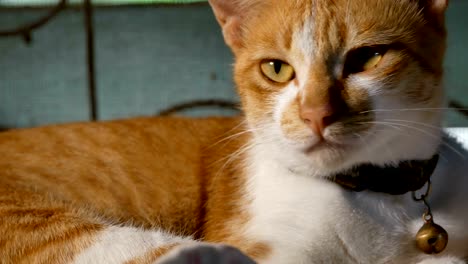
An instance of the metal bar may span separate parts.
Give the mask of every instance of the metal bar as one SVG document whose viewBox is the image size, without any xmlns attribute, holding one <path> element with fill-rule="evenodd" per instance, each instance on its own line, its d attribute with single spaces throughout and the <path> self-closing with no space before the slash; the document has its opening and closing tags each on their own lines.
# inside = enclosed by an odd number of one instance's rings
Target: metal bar
<svg viewBox="0 0 468 264">
<path fill-rule="evenodd" d="M 198 100 L 190 101 L 185 103 L 177 104 L 161 111 L 157 115 L 164 116 L 168 116 L 182 111 L 200 107 L 218 107 L 226 109 L 231 109 L 231 110 L 239 112 L 240 110 L 240 105 L 239 103 L 227 100 L 219 99 L 210 99 L 206 100 Z"/>
<path fill-rule="evenodd" d="M 468 118 L 468 108 L 463 104 L 456 100 L 450 100 L 449 103 L 449 108 L 450 108 L 458 112 L 464 116 L 466 118 Z"/>
<path fill-rule="evenodd" d="M 84 0 L 84 15 L 86 35 L 86 41 L 87 63 L 88 85 L 88 92 L 90 108 L 90 119 L 94 121 L 98 120 L 97 105 L 96 91 L 95 64 L 95 56 L 94 35 L 93 12 L 91 0 Z"/>
<path fill-rule="evenodd" d="M 42 26 L 48 22 L 48 21 L 54 17 L 62 10 L 66 7 L 67 0 L 61 0 L 50 12 L 43 17 L 32 23 L 20 26 L 14 29 L 5 31 L 0 31 L 0 37 L 10 36 L 23 35 L 26 40 L 30 39 L 30 35 L 32 31 Z"/>
</svg>

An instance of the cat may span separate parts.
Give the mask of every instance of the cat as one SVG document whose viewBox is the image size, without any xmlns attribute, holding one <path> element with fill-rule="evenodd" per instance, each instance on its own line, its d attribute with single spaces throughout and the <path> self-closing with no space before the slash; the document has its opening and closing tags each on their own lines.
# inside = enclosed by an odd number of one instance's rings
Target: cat
<svg viewBox="0 0 468 264">
<path fill-rule="evenodd" d="M 195 263 L 465 263 L 468 257 L 468 212 L 464 203 L 468 199 L 467 154 L 461 144 L 443 132 L 441 122 L 445 102 L 442 81 L 446 34 L 444 18 L 448 0 L 209 0 L 224 36 L 235 57 L 234 77 L 242 103 L 243 115 L 239 117 L 210 118 L 152 117 L 90 123 L 80 123 L 13 130 L 0 133 L 0 263 L 153 263 L 164 264 Z M 434 221 L 448 231 L 448 246 L 438 254 L 426 254 L 416 246 L 415 237 L 423 224 L 424 204 L 413 200 L 412 191 L 423 194 L 430 184 L 432 188 L 428 198 Z M 380 179 L 390 170 L 403 171 L 403 164 L 418 164 L 416 170 L 427 170 L 431 180 L 420 181 L 417 189 L 407 189 L 406 180 L 417 180 L 418 175 L 410 174 L 400 182 L 391 177 L 379 190 L 357 177 L 366 187 L 359 191 L 347 179 L 340 183 L 338 175 L 354 172 L 361 173 L 366 164 L 376 171 L 369 180 Z M 392 185 L 403 188 L 397 192 Z"/>
</svg>

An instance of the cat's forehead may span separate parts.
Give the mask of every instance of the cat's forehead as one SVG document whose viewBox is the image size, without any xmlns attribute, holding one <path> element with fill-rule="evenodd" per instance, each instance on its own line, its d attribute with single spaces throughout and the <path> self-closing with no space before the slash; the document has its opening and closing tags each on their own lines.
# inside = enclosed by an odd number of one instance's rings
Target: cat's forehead
<svg viewBox="0 0 468 264">
<path fill-rule="evenodd" d="M 278 0 L 265 6 L 251 24 L 257 25 L 251 30 L 254 39 L 261 45 L 275 45 L 285 49 L 300 48 L 307 52 L 322 52 L 326 49 L 331 50 L 345 47 L 349 48 L 355 46 L 410 41 L 416 33 L 418 26 L 423 24 L 421 13 L 416 1 L 410 0 Z"/>
</svg>

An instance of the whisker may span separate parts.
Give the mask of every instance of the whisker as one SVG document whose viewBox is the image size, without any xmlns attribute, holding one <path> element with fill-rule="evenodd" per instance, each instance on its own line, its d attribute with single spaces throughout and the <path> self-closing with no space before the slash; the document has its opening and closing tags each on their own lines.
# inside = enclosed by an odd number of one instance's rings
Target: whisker
<svg viewBox="0 0 468 264">
<path fill-rule="evenodd" d="M 357 137 L 361 141 L 364 146 L 365 150 L 366 151 L 368 155 L 372 155 L 371 151 L 370 150 L 368 145 L 364 139 L 364 137 L 369 137 L 369 135 L 371 136 L 376 133 L 369 133 L 371 132 L 367 133 L 365 136 L 358 134 L 360 133 L 353 133 L 353 135 Z"/>
<path fill-rule="evenodd" d="M 430 128 L 438 130 L 443 130 L 443 128 L 441 127 L 436 126 L 427 124 L 425 123 L 408 120 L 394 119 L 383 119 L 386 121 L 390 121 L 401 122 L 408 123 L 412 124 L 419 125 Z"/>
<path fill-rule="evenodd" d="M 242 120 L 241 122 L 229 130 L 224 133 L 223 133 L 221 137 L 229 134 L 239 128 L 247 123 L 246 120 Z M 230 135 L 226 138 L 222 138 L 218 141 L 209 146 L 208 148 L 210 148 L 226 140 L 232 136 L 234 135 Z"/>
<path fill-rule="evenodd" d="M 385 126 L 393 128 L 397 130 L 402 131 L 402 129 L 400 127 L 396 126 L 393 124 L 388 122 L 376 121 L 361 121 L 356 123 L 361 124 L 366 124 L 381 125 L 385 125 Z"/>
<path fill-rule="evenodd" d="M 215 178 L 219 176 L 222 172 L 233 160 L 246 151 L 251 148 L 253 144 L 250 142 L 248 142 L 242 146 L 234 152 L 223 158 L 214 162 L 212 165 L 215 163 L 222 162 L 224 162 L 222 166 L 220 167 L 215 175 Z"/>
<path fill-rule="evenodd" d="M 417 127 L 396 123 L 392 123 L 395 125 L 412 129 L 420 132 L 426 135 L 436 139 L 440 140 L 443 145 L 447 147 L 462 158 L 465 158 L 465 156 L 460 152 L 452 146 L 443 140 L 443 138 L 441 137 L 428 132 L 422 129 L 417 128 Z"/>
<path fill-rule="evenodd" d="M 377 109 L 369 110 L 358 112 L 358 114 L 363 114 L 375 112 L 389 112 L 408 111 L 433 111 L 438 112 L 436 111 L 455 110 L 468 111 L 468 109 L 466 108 L 460 108 L 448 107 L 445 107 L 441 108 L 403 108 L 397 109 L 399 108 L 391 109 Z"/>
<path fill-rule="evenodd" d="M 243 131 L 230 135 L 214 143 L 207 148 L 209 148 L 213 147 L 221 143 L 226 141 L 226 144 L 230 142 L 232 140 L 243 135 L 248 133 L 252 133 L 256 131 L 260 130 L 260 128 L 255 128 L 257 129 L 247 129 Z"/>
<path fill-rule="evenodd" d="M 270 139 L 263 136 L 260 141 L 254 140 L 249 140 L 235 151 L 229 155 L 217 161 L 214 163 L 226 161 L 223 165 L 221 169 L 222 170 L 231 162 L 237 157 L 241 155 L 246 151 L 250 149 L 263 143 L 268 143 L 269 141 L 273 141 L 273 139 Z M 227 138 L 221 140 L 221 141 L 230 140 L 231 140 L 246 133 L 253 133 L 253 132 L 267 129 L 266 125 L 259 124 L 257 128 L 249 129 L 246 130 L 227 137 Z"/>
<path fill-rule="evenodd" d="M 229 159 L 232 155 L 236 155 L 236 153 L 253 144 L 252 143 L 251 141 L 247 141 L 246 143 L 241 146 L 235 151 L 226 156 L 221 159 L 215 161 L 215 163 L 219 162 L 223 162 L 224 161 L 227 159 Z"/>
<path fill-rule="evenodd" d="M 392 121 L 408 123 L 422 126 L 433 129 L 438 130 L 443 130 L 443 128 L 441 127 L 435 126 L 420 122 L 412 121 L 408 120 L 392 119 L 384 119 L 387 121 Z M 439 156 L 446 161 L 448 161 L 449 160 L 442 155 Z M 443 140 L 445 139 L 441 138 L 441 142 L 446 145 L 447 143 Z M 460 155 L 459 153 L 458 155 Z"/>
<path fill-rule="evenodd" d="M 246 152 L 260 145 L 269 142 L 265 142 L 264 141 L 260 142 L 253 142 L 255 143 L 249 142 L 245 144 L 237 150 L 231 154 L 224 158 L 218 161 L 225 161 L 224 163 L 217 172 L 215 177 L 219 176 L 224 169 L 228 167 L 227 166 L 235 160 L 240 156 Z"/>
<path fill-rule="evenodd" d="M 451 146 L 441 138 L 435 135 L 429 133 L 425 131 L 417 129 L 417 128 L 401 124 L 395 123 L 383 122 L 379 122 L 376 121 L 372 122 L 368 122 L 366 123 L 371 123 L 377 125 L 381 125 L 386 127 L 390 127 L 396 129 L 396 125 L 397 126 L 405 127 L 413 129 L 422 133 L 425 133 L 431 136 L 432 137 L 439 139 L 441 142 L 441 144 L 445 145 L 451 149 L 453 151 L 459 155 L 463 155 Z M 449 160 L 446 158 L 442 155 L 439 156 L 446 161 Z M 399 131 L 403 130 L 400 128 L 398 128 Z"/>
<path fill-rule="evenodd" d="M 398 160 L 397 155 L 393 152 L 391 148 L 384 148 L 385 150 L 392 159 L 393 161 Z M 377 135 L 378 130 L 377 130 L 372 133 L 369 135 L 373 136 Z M 365 145 L 369 148 L 367 143 L 364 139 L 363 141 L 364 146 Z"/>
</svg>

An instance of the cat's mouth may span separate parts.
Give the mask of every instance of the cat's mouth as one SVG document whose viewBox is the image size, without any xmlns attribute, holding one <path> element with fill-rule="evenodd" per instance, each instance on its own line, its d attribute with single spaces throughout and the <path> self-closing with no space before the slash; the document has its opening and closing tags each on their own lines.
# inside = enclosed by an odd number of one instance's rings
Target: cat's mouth
<svg viewBox="0 0 468 264">
<path fill-rule="evenodd" d="M 304 149 L 305 154 L 310 154 L 321 151 L 326 150 L 342 150 L 342 151 L 350 148 L 350 145 L 345 143 L 339 143 L 324 139 L 321 139 L 321 140 L 315 143 L 308 146 Z"/>
</svg>

